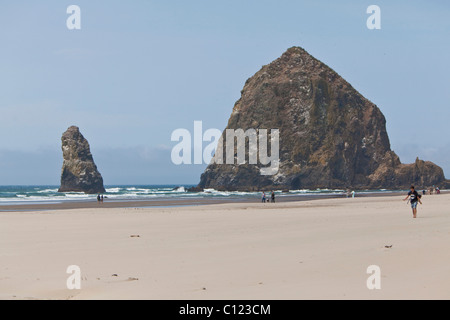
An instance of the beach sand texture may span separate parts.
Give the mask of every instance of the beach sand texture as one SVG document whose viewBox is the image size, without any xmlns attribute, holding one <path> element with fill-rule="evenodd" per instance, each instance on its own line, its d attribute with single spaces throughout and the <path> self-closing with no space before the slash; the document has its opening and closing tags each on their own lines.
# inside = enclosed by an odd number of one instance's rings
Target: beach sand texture
<svg viewBox="0 0 450 320">
<path fill-rule="evenodd" d="M 450 193 L 423 197 L 423 205 L 418 208 L 418 219 L 413 219 L 410 206 L 401 200 L 404 196 L 346 199 L 330 199 L 272 204 L 250 203 L 235 203 L 173 208 L 108 208 L 0 213 L 0 299 L 450 299 Z M 78 265 L 81 269 L 81 290 L 69 290 L 66 286 L 67 275 L 66 270 L 69 265 Z M 366 285 L 369 265 L 378 265 L 381 269 L 381 290 L 369 290 Z"/>
</svg>

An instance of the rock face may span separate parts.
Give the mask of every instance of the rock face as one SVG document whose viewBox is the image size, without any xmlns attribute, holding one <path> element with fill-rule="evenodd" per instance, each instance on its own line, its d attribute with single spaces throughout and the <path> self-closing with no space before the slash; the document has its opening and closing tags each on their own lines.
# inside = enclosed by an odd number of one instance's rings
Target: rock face
<svg viewBox="0 0 450 320">
<path fill-rule="evenodd" d="M 103 179 L 96 166 L 93 159 L 88 141 L 83 136 L 80 132 L 78 127 L 74 126 L 70 126 L 62 136 L 62 148 L 64 161 L 63 164 L 61 178 L 61 185 L 58 192 L 82 192 L 89 194 L 104 193 L 105 189 L 103 183 Z"/>
<path fill-rule="evenodd" d="M 214 188 L 220 190 L 248 190 L 326 188 L 408 188 L 411 183 L 421 186 L 430 186 L 446 183 L 442 168 L 432 163 L 419 160 L 412 164 L 401 164 L 399 157 L 390 148 L 390 144 L 386 129 L 386 120 L 377 106 L 365 98 L 333 70 L 307 53 L 303 48 L 294 47 L 287 50 L 280 58 L 265 66 L 246 82 L 240 98 L 235 104 L 226 129 L 279 129 L 280 135 L 279 145 L 280 165 L 278 173 L 270 176 L 259 175 L 260 165 L 235 165 L 211 163 L 202 175 L 198 188 Z M 227 138 L 222 134 L 225 143 Z M 246 158 L 248 164 L 248 148 Z"/>
</svg>

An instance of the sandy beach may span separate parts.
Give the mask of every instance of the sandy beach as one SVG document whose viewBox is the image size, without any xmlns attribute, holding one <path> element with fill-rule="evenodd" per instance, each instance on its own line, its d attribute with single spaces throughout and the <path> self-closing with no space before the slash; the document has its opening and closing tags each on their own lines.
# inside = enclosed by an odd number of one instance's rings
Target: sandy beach
<svg viewBox="0 0 450 320">
<path fill-rule="evenodd" d="M 328 199 L 270 204 L 252 203 L 235 203 L 182 207 L 152 208 L 92 208 L 28 212 L 0 212 L 0 299 L 450 299 L 449 251 L 450 235 L 449 194 L 423 196 L 423 205 L 419 206 L 418 219 L 412 219 L 410 206 L 401 200 L 403 196 Z M 82 278 L 80 290 L 69 290 L 66 286 L 67 275 L 66 270 L 69 265 L 80 266 Z M 365 284 L 369 275 L 366 271 L 369 265 L 378 265 L 381 269 L 381 290 L 369 290 Z"/>
</svg>

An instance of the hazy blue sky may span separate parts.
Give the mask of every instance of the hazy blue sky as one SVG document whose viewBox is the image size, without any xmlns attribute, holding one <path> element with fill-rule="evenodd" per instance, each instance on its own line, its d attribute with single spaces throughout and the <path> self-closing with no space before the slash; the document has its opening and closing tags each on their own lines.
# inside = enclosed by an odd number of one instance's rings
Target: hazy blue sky
<svg viewBox="0 0 450 320">
<path fill-rule="evenodd" d="M 177 167 L 170 162 L 170 150 L 176 143 L 170 141 L 171 132 L 178 128 L 193 129 L 193 120 L 202 120 L 205 128 L 224 128 L 245 81 L 265 65 L 278 57 L 290 46 L 300 46 L 335 70 L 366 97 L 379 106 L 386 118 L 392 148 L 404 162 L 413 162 L 416 156 L 439 163 L 450 178 L 450 60 L 450 1 L 285 1 L 281 0 L 129 1 L 21 1 L 3 0 L 0 5 L 0 184 L 59 184 L 62 155 L 60 148 L 60 135 L 71 125 L 77 125 L 90 143 L 94 158 L 107 184 L 168 184 L 197 183 L 205 165 Z M 366 9 L 371 3 L 381 7 L 381 30 L 368 30 Z M 67 30 L 67 6 L 75 4 L 81 7 L 81 30 Z"/>
</svg>

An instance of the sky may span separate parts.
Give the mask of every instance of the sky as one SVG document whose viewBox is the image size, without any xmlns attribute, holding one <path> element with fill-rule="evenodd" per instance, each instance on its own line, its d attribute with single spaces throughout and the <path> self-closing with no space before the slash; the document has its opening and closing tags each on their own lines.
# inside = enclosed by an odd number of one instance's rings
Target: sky
<svg viewBox="0 0 450 320">
<path fill-rule="evenodd" d="M 197 184 L 207 164 L 174 166 L 169 156 L 176 142 L 171 141 L 171 133 L 180 127 L 193 131 L 194 121 L 202 121 L 204 130 L 211 128 L 224 129 L 245 81 L 265 65 L 282 55 L 289 47 L 300 46 L 336 71 L 364 96 L 377 105 L 385 115 L 392 148 L 404 163 L 413 162 L 416 157 L 434 162 L 443 168 L 446 176 L 450 178 L 450 135 L 446 134 L 450 123 L 450 2 L 442 0 L 426 1 L 364 1 L 214 0 L 116 1 L 108 0 L 84 1 L 80 0 L 24 1 L 3 0 L 0 4 L 0 185 L 59 185 L 62 164 L 61 135 L 71 125 L 77 125 L 89 142 L 94 159 L 107 185 L 122 184 Z M 369 30 L 365 24 L 369 16 L 366 11 L 369 5 L 378 5 L 381 10 L 381 30 Z M 66 11 L 69 5 L 78 5 L 81 10 L 81 30 L 69 30 L 65 23 L 70 15 Z"/>
</svg>

